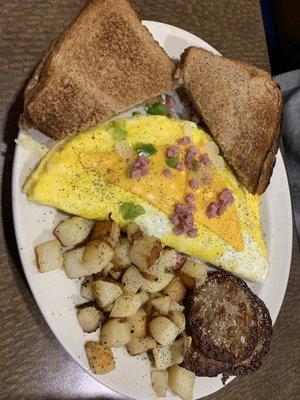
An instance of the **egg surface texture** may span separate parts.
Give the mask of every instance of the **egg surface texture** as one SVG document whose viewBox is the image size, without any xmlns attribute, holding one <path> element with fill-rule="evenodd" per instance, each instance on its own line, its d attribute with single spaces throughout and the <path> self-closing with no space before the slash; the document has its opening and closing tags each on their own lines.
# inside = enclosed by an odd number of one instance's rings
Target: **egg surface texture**
<svg viewBox="0 0 300 400">
<path fill-rule="evenodd" d="M 125 228 L 129 221 L 128 215 L 124 215 L 124 204 L 133 206 L 144 211 L 130 220 L 139 224 L 145 234 L 159 237 L 164 244 L 173 247 L 179 251 L 203 260 L 249 280 L 262 282 L 266 278 L 269 268 L 259 213 L 260 197 L 249 193 L 238 181 L 220 154 L 217 146 L 209 135 L 192 122 L 167 118 L 163 116 L 137 116 L 130 118 L 117 120 L 95 127 L 58 143 L 46 155 L 24 185 L 24 190 L 31 201 L 55 207 L 68 213 L 92 219 L 104 219 L 109 217 Z M 176 231 L 174 211 L 176 204 L 187 204 L 188 194 L 192 194 L 193 214 L 193 235 Z M 221 194 L 225 191 L 230 192 L 231 200 L 225 206 L 220 203 Z M 134 169 L 139 170 L 143 168 L 144 172 L 135 174 Z M 215 208 L 219 209 L 217 213 L 209 213 Z"/>
</svg>

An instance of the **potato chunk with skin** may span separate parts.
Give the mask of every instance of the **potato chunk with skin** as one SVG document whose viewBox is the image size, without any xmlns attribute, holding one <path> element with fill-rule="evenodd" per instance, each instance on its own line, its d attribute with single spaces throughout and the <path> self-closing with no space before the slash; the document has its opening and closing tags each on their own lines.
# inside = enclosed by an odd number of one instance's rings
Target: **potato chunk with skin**
<svg viewBox="0 0 300 400">
<path fill-rule="evenodd" d="M 111 246 L 102 240 L 97 239 L 88 242 L 85 248 L 84 255 L 83 253 L 82 263 L 89 272 L 89 274 L 94 274 L 99 272 L 103 270 L 110 262 L 114 256 L 114 251 Z"/>
<path fill-rule="evenodd" d="M 195 381 L 196 377 L 194 373 L 176 365 L 173 365 L 168 369 L 169 375 L 168 385 L 172 391 L 184 400 L 192 400 Z"/>
<path fill-rule="evenodd" d="M 89 235 L 95 221 L 75 216 L 65 220 L 58 224 L 54 231 L 54 234 L 64 246 L 69 247 L 74 246 L 80 244 L 86 240 Z"/>
<path fill-rule="evenodd" d="M 111 348 L 108 348 L 102 345 L 100 342 L 90 341 L 85 344 L 85 349 L 91 370 L 96 374 L 105 374 L 114 370 L 115 368 L 115 363 L 113 355 Z"/>
<path fill-rule="evenodd" d="M 168 384 L 168 371 L 164 370 L 155 370 L 151 371 L 151 385 L 156 395 L 156 397 L 166 397 L 166 392 Z"/>
<path fill-rule="evenodd" d="M 36 247 L 37 259 L 38 264 L 40 272 L 47 272 L 52 270 L 59 269 L 63 267 L 63 256 L 60 242 L 57 240 L 51 240 L 41 244 Z"/>
<path fill-rule="evenodd" d="M 100 310 L 98 310 L 93 306 L 86 306 L 88 307 L 79 308 L 77 311 L 77 318 L 79 323 L 81 327 L 84 331 L 89 333 L 93 332 L 99 327 L 101 319 L 103 319 L 103 315 Z"/>
<path fill-rule="evenodd" d="M 173 365 L 174 363 L 171 348 L 170 346 L 159 346 L 152 350 L 152 352 L 155 364 L 155 368 L 159 370 L 162 370 L 167 368 Z"/>
<path fill-rule="evenodd" d="M 167 296 L 162 296 L 156 298 L 151 301 L 152 305 L 157 312 L 161 315 L 168 315 L 170 308 L 170 306 L 171 302 L 169 297 Z"/>
<path fill-rule="evenodd" d="M 131 247 L 130 252 L 130 256 L 131 262 L 139 268 L 146 270 L 152 265 L 159 255 L 162 249 L 162 246 L 160 240 L 151 236 L 140 238 L 135 240 Z"/>
<path fill-rule="evenodd" d="M 132 222 L 130 222 L 127 227 L 127 236 L 130 242 L 133 243 L 135 240 L 140 238 L 143 237 L 143 234 L 140 228 L 136 223 Z"/>
<path fill-rule="evenodd" d="M 124 290 L 125 293 L 129 293 L 134 294 L 140 289 L 144 281 L 144 279 L 140 273 L 137 267 L 136 267 L 132 265 L 125 271 L 122 277 L 122 282 Z"/>
<path fill-rule="evenodd" d="M 145 277 L 151 280 L 154 280 L 151 278 L 157 278 L 164 274 L 168 269 L 172 269 L 172 266 L 176 265 L 177 259 L 177 254 L 175 250 L 169 249 L 163 249 L 157 259 L 154 262 L 147 270 L 143 270 Z"/>
<path fill-rule="evenodd" d="M 151 337 L 149 336 L 145 336 L 147 337 L 141 338 L 132 337 L 130 341 L 126 346 L 127 352 L 132 356 L 138 355 L 153 349 L 158 346 L 157 345 L 156 341 Z"/>
<path fill-rule="evenodd" d="M 169 284 L 173 277 L 173 275 L 174 274 L 165 272 L 163 275 L 156 279 L 157 280 L 152 281 L 145 279 L 144 280 L 142 287 L 143 290 L 147 292 L 152 293 L 159 292 Z"/>
<path fill-rule="evenodd" d="M 162 291 L 163 294 L 169 296 L 169 298 L 173 301 L 179 302 L 184 299 L 186 292 L 186 290 L 183 284 L 179 278 L 180 277 L 174 276 L 170 282 Z"/>
<path fill-rule="evenodd" d="M 179 273 L 180 278 L 183 284 L 188 287 L 191 288 L 198 287 L 202 285 L 205 281 L 207 277 L 207 268 L 204 264 L 190 260 L 187 260 L 181 269 Z"/>
<path fill-rule="evenodd" d="M 130 247 L 130 243 L 128 239 L 123 237 L 120 240 L 119 244 L 116 246 L 115 250 L 115 254 L 112 261 L 114 265 L 114 269 L 117 270 L 121 270 L 126 268 L 130 266 L 131 265 L 131 261 L 129 255 Z"/>
<path fill-rule="evenodd" d="M 147 331 L 147 316 L 146 312 L 142 309 L 140 309 L 134 316 L 128 319 L 128 322 L 131 336 L 138 338 L 141 338 L 146 337 Z"/>
<path fill-rule="evenodd" d="M 168 317 L 178 328 L 180 333 L 181 333 L 185 330 L 186 322 L 185 316 L 183 312 L 181 312 L 177 311 L 177 312 L 172 313 L 168 315 Z"/>
<path fill-rule="evenodd" d="M 90 240 L 98 239 L 102 239 L 103 240 L 107 243 L 114 248 L 118 245 L 120 237 L 120 229 L 118 225 L 114 221 L 110 220 L 102 220 L 96 222 L 91 233 Z"/>
<path fill-rule="evenodd" d="M 101 329 L 101 340 L 104 346 L 111 347 L 121 347 L 127 344 L 131 339 L 129 325 L 127 321 L 122 319 L 113 318 L 107 320 L 103 325 Z"/>
<path fill-rule="evenodd" d="M 110 314 L 110 317 L 114 317 L 117 318 L 117 317 L 126 318 L 133 317 L 137 312 L 141 306 L 141 299 L 139 295 L 125 294 L 123 294 L 117 298 Z"/>
<path fill-rule="evenodd" d="M 188 336 L 177 339 L 171 346 L 171 351 L 173 360 L 175 364 L 179 364 L 183 362 L 185 354 L 187 353 L 191 346 L 192 342 L 192 338 Z"/>
<path fill-rule="evenodd" d="M 115 301 L 118 297 L 122 295 L 122 289 L 117 284 L 100 280 L 96 280 L 92 285 L 92 290 L 96 298 L 98 303 L 101 308 L 105 308 L 106 307 Z"/>
<path fill-rule="evenodd" d="M 87 276 L 83 281 L 81 285 L 80 294 L 83 297 L 87 299 L 92 301 L 95 300 L 95 297 L 92 290 L 91 286 L 94 281 L 94 277 L 92 276 Z"/>
<path fill-rule="evenodd" d="M 160 316 L 155 318 L 149 322 L 149 331 L 153 337 L 159 344 L 164 345 L 168 345 L 172 343 L 175 339 L 179 333 L 178 327 L 170 320 L 164 316 Z"/>
<path fill-rule="evenodd" d="M 91 275 L 91 274 L 88 270 L 82 263 L 82 259 L 85 249 L 85 247 L 81 247 L 71 250 L 67 251 L 63 254 L 64 264 L 64 269 L 67 276 L 72 279 L 80 278 L 86 276 Z"/>
</svg>

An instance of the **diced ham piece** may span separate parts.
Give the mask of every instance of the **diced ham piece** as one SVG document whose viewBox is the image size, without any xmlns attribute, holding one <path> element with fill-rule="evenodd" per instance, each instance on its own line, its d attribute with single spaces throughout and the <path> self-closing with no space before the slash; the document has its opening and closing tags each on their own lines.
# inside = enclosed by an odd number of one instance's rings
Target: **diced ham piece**
<svg viewBox="0 0 300 400">
<path fill-rule="evenodd" d="M 211 161 L 207 153 L 203 153 L 199 158 L 199 161 L 201 165 L 207 166 L 211 165 L 212 162 Z"/>
<path fill-rule="evenodd" d="M 195 160 L 196 155 L 197 157 L 198 150 L 196 146 L 192 146 L 188 148 L 185 157 L 185 166 L 189 169 L 193 169 L 193 163 Z"/>
<path fill-rule="evenodd" d="M 138 179 L 148 174 L 149 173 L 148 164 L 148 159 L 146 156 L 142 155 L 135 159 L 131 167 L 131 178 L 134 179 Z"/>
<path fill-rule="evenodd" d="M 195 228 L 191 228 L 189 231 L 188 229 L 187 236 L 191 238 L 195 238 L 197 235 L 197 229 Z"/>
<path fill-rule="evenodd" d="M 167 95 L 166 98 L 166 104 L 168 108 L 173 108 L 175 105 L 175 99 L 171 96 Z"/>
<path fill-rule="evenodd" d="M 190 179 L 188 182 L 190 188 L 194 190 L 198 189 L 200 185 L 200 184 L 199 180 L 194 178 L 195 179 Z"/>
<path fill-rule="evenodd" d="M 166 178 L 171 179 L 173 178 L 173 174 L 171 170 L 168 168 L 166 168 L 162 170 L 162 173 Z"/>
<path fill-rule="evenodd" d="M 185 200 L 188 204 L 192 204 L 194 203 L 196 199 L 194 194 L 192 193 L 190 193 L 185 196 Z"/>
<path fill-rule="evenodd" d="M 177 170 L 179 171 L 183 171 L 184 169 L 184 164 L 182 162 L 178 162 L 177 166 L 176 167 Z"/>
<path fill-rule="evenodd" d="M 179 147 L 178 147 L 174 145 L 170 146 L 169 146 L 166 151 L 166 155 L 169 159 L 170 158 L 179 154 L 180 150 Z"/>
<path fill-rule="evenodd" d="M 177 203 L 174 208 L 174 212 L 171 218 L 171 220 L 174 225 L 174 234 L 179 235 L 185 234 L 190 237 L 194 237 L 197 236 L 197 230 L 194 225 L 194 217 L 193 213 L 197 210 L 194 204 L 185 204 Z"/>
<path fill-rule="evenodd" d="M 201 183 L 206 186 L 210 184 L 211 184 L 213 179 L 211 175 L 206 175 L 201 179 Z"/>
<path fill-rule="evenodd" d="M 188 136 L 185 136 L 181 137 L 181 138 L 177 140 L 177 144 L 180 145 L 187 145 L 191 144 L 191 138 Z"/>
<path fill-rule="evenodd" d="M 206 211 L 206 215 L 207 215 L 209 219 L 214 218 L 216 218 L 218 216 L 219 204 L 215 202 L 212 202 L 208 207 Z"/>
<path fill-rule="evenodd" d="M 231 204 L 234 202 L 234 198 L 231 190 L 229 189 L 224 189 L 220 195 L 219 198 L 220 202 L 226 205 Z"/>
</svg>

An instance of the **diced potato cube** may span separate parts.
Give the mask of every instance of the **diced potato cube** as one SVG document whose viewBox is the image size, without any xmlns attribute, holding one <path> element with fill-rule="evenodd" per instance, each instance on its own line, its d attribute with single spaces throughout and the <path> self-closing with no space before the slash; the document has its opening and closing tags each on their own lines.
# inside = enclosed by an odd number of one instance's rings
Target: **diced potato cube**
<svg viewBox="0 0 300 400">
<path fill-rule="evenodd" d="M 165 369 L 169 367 L 174 364 L 171 348 L 170 346 L 159 346 L 152 350 L 152 352 L 155 364 L 155 368 L 161 370 Z"/>
<path fill-rule="evenodd" d="M 179 277 L 175 276 L 174 276 L 170 282 L 162 291 L 163 294 L 169 296 L 172 301 L 180 302 L 185 296 L 186 290 Z"/>
<path fill-rule="evenodd" d="M 173 249 L 164 249 L 161 253 L 158 259 L 158 261 L 161 265 L 164 270 L 169 269 L 167 270 L 172 270 L 176 264 L 177 262 L 177 252 Z"/>
<path fill-rule="evenodd" d="M 183 337 L 176 340 L 175 341 L 171 346 L 171 351 L 174 363 L 179 364 L 183 362 L 185 354 L 187 353 L 191 346 L 192 342 L 192 338 L 188 336 L 187 337 Z"/>
<path fill-rule="evenodd" d="M 132 337 L 130 341 L 126 346 L 127 352 L 132 356 L 138 355 L 153 349 L 158 346 L 156 342 L 152 337 L 147 336 L 143 338 L 140 338 Z"/>
<path fill-rule="evenodd" d="M 121 347 L 127 344 L 131 339 L 129 325 L 127 321 L 122 319 L 113 318 L 107 320 L 103 325 L 101 329 L 101 340 L 104 346 L 111 347 Z"/>
<path fill-rule="evenodd" d="M 110 314 L 110 317 L 115 317 L 115 318 L 119 317 L 126 318 L 133 317 L 137 312 L 141 306 L 141 300 L 140 296 L 136 295 L 128 294 L 123 294 L 117 298 Z"/>
<path fill-rule="evenodd" d="M 176 365 L 173 365 L 168 369 L 169 375 L 168 385 L 172 391 L 184 400 L 192 400 L 195 381 L 196 377 L 194 373 Z"/>
<path fill-rule="evenodd" d="M 114 269 L 119 269 L 121 270 L 126 268 L 130 266 L 131 265 L 131 261 L 129 255 L 130 247 L 130 243 L 128 239 L 121 236 L 119 244 L 116 246 L 115 251 L 115 255 L 113 259 Z"/>
<path fill-rule="evenodd" d="M 103 240 L 107 243 L 114 248 L 118 245 L 120 237 L 120 229 L 118 225 L 114 221 L 110 220 L 102 220 L 96 222 L 93 229 L 91 233 L 90 240 L 98 239 L 102 239 Z"/>
<path fill-rule="evenodd" d="M 63 267 L 63 256 L 60 242 L 57 240 L 51 240 L 41 244 L 36 247 L 37 259 L 40 272 L 47 272 L 52 270 L 59 269 Z"/>
<path fill-rule="evenodd" d="M 152 321 L 149 322 L 149 331 L 153 337 L 159 344 L 164 345 L 168 345 L 172 343 L 175 339 L 179 333 L 178 327 L 170 320 L 163 316 L 162 316 L 154 318 Z"/>
<path fill-rule="evenodd" d="M 130 222 L 127 227 L 127 236 L 129 240 L 131 243 L 135 241 L 135 240 L 140 238 L 144 235 L 143 234 L 140 228 L 136 223 L 132 222 Z"/>
<path fill-rule="evenodd" d="M 180 333 L 181 333 L 185 330 L 186 322 L 185 316 L 182 312 L 178 311 L 175 312 L 170 314 L 169 313 L 168 317 L 178 328 Z"/>
<path fill-rule="evenodd" d="M 134 316 L 128 319 L 128 322 L 131 336 L 138 338 L 142 338 L 146 337 L 147 331 L 147 316 L 146 312 L 142 309 L 140 309 Z"/>
<path fill-rule="evenodd" d="M 67 276 L 72 279 L 80 278 L 86 276 L 91 275 L 87 268 L 82 264 L 82 259 L 85 249 L 85 247 L 80 247 L 72 250 L 67 251 L 63 254 L 64 264 L 64 269 Z"/>
<path fill-rule="evenodd" d="M 90 367 L 95 374 L 105 374 L 114 370 L 115 368 L 115 364 L 113 354 L 111 348 L 108 348 L 102 345 L 100 342 L 90 341 L 85 344 L 85 349 L 89 363 Z"/>
<path fill-rule="evenodd" d="M 151 385 L 156 395 L 156 397 L 166 397 L 166 392 L 168 384 L 168 371 L 164 370 L 155 370 L 151 371 Z"/>
<path fill-rule="evenodd" d="M 184 310 L 184 306 L 183 305 L 178 303 L 174 301 L 171 301 L 170 308 L 170 313 L 181 312 L 185 311 Z"/>
<path fill-rule="evenodd" d="M 90 333 L 96 330 L 99 326 L 100 322 L 103 317 L 103 315 L 100 310 L 98 310 L 93 306 L 88 306 L 83 308 L 79 308 L 77 311 L 77 318 L 80 325 L 84 331 Z"/>
<path fill-rule="evenodd" d="M 168 315 L 170 308 L 170 306 L 171 302 L 169 297 L 167 296 L 162 296 L 156 298 L 151 301 L 152 305 L 157 312 L 161 315 Z"/>
<path fill-rule="evenodd" d="M 104 278 L 108 277 L 107 276 L 114 267 L 114 264 L 111 262 L 109 263 L 104 267 L 100 273 L 101 277 L 101 279 Z"/>
<path fill-rule="evenodd" d="M 207 277 L 207 268 L 204 264 L 190 260 L 187 260 L 181 269 L 179 273 L 180 274 L 180 278 L 184 285 L 190 288 L 198 287 L 202 285 L 205 281 Z"/>
<path fill-rule="evenodd" d="M 172 279 L 174 275 L 172 273 L 168 273 L 166 272 L 156 280 L 152 281 L 144 279 L 143 286 L 142 284 L 142 289 L 147 292 L 152 293 L 158 292 L 160 291 L 168 285 Z"/>
<path fill-rule="evenodd" d="M 142 290 L 135 295 L 140 299 L 141 305 L 142 307 L 149 299 L 149 294 L 145 292 Z"/>
<path fill-rule="evenodd" d="M 131 262 L 139 268 L 146 270 L 152 265 L 159 255 L 162 249 L 162 246 L 160 240 L 154 237 L 149 236 L 141 238 L 135 240 L 131 247 L 130 252 L 130 256 Z"/>
<path fill-rule="evenodd" d="M 169 249 L 165 249 L 164 248 L 158 257 L 150 267 L 146 270 L 142 269 L 144 275 L 146 279 L 153 280 L 155 280 L 152 278 L 157 278 L 161 276 L 166 272 L 167 268 L 177 263 L 177 254 L 175 250 Z"/>
<path fill-rule="evenodd" d="M 119 280 L 122 274 L 122 271 L 116 271 L 114 268 L 109 271 L 109 275 L 115 279 L 115 280 Z"/>
<path fill-rule="evenodd" d="M 110 262 L 114 256 L 114 251 L 111 246 L 107 244 L 107 243 L 100 239 L 94 239 L 96 240 L 89 241 L 86 246 L 85 249 L 82 260 L 82 263 L 89 272 L 89 274 L 94 274 L 99 272 L 103 270 Z"/>
<path fill-rule="evenodd" d="M 109 282 L 101 280 L 96 280 L 92 285 L 92 290 L 96 298 L 98 303 L 101 308 L 104 308 L 114 302 L 118 297 L 122 295 L 122 290 L 119 286 L 119 285 Z"/>
<path fill-rule="evenodd" d="M 92 276 L 87 276 L 81 284 L 80 295 L 85 298 L 92 301 L 95 300 L 95 297 L 92 290 L 91 286 L 94 281 L 94 277 Z"/>
<path fill-rule="evenodd" d="M 69 247 L 74 246 L 83 242 L 87 239 L 94 224 L 95 221 L 75 216 L 65 220 L 58 224 L 54 231 L 54 234 L 64 246 Z"/>
<path fill-rule="evenodd" d="M 144 279 L 137 268 L 134 266 L 130 266 L 124 273 L 122 277 L 122 282 L 124 290 L 125 293 L 129 293 L 134 294 L 140 289 L 144 281 Z"/>
</svg>

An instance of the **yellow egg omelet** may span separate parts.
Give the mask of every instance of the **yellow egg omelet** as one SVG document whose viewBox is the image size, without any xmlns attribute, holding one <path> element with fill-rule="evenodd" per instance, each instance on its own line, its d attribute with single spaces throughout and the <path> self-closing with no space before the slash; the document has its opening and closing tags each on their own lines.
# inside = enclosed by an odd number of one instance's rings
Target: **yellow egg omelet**
<svg viewBox="0 0 300 400">
<path fill-rule="evenodd" d="M 116 125 L 112 122 L 95 127 L 61 142 L 51 149 L 43 159 L 24 185 L 24 189 L 31 201 L 55 207 L 69 213 L 92 219 L 103 219 L 109 216 L 123 227 L 128 224 L 120 208 L 125 201 L 143 207 L 144 213 L 134 219 L 146 233 L 160 238 L 163 243 L 252 281 L 264 281 L 268 272 L 267 253 L 261 228 L 259 211 L 260 197 L 251 194 L 239 184 L 231 170 L 218 153 L 218 149 L 211 137 L 192 122 L 172 119 L 162 116 L 137 116 L 122 120 L 124 133 L 122 137 L 116 135 Z M 185 195 L 191 191 L 188 183 L 194 176 L 194 171 L 172 169 L 172 180 L 161 173 L 166 166 L 166 149 L 187 134 L 190 138 L 192 143 L 200 152 L 208 154 L 212 162 L 210 169 L 211 179 L 206 185 L 202 185 L 194 192 L 197 209 L 194 216 L 197 236 L 193 238 L 183 235 L 175 235 L 170 218 L 173 212 L 174 204 L 184 202 Z M 148 174 L 138 179 L 132 179 L 128 173 L 130 153 L 141 143 L 151 145 L 156 150 L 149 157 Z M 208 218 L 206 211 L 208 206 L 217 200 L 223 189 L 230 189 L 235 201 L 217 218 Z M 185 156 L 179 153 L 179 162 Z"/>
</svg>

